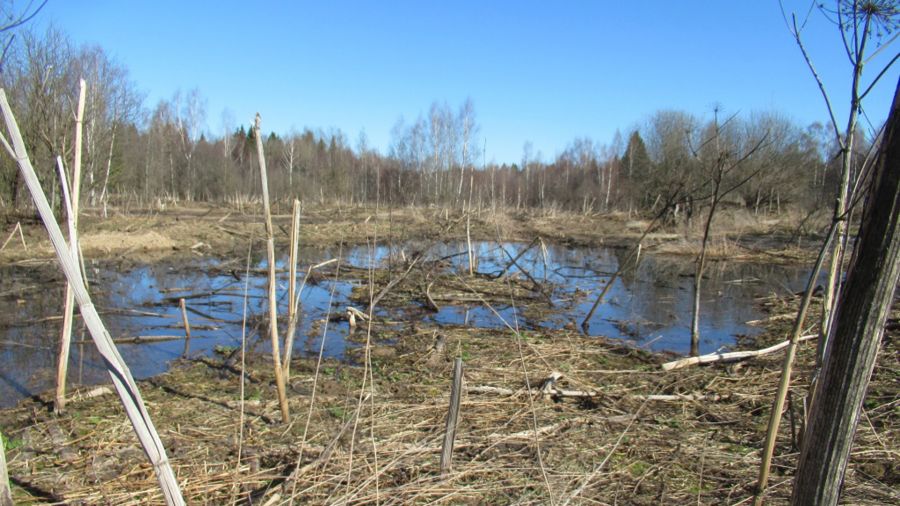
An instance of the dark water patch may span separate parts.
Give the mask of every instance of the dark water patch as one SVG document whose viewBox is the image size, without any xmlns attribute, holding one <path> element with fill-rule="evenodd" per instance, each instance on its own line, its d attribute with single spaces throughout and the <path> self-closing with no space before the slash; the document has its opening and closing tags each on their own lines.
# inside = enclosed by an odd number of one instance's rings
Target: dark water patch
<svg viewBox="0 0 900 506">
<path fill-rule="evenodd" d="M 250 277 L 245 276 L 245 260 L 196 259 L 133 266 L 121 263 L 90 263 L 87 268 L 93 299 L 113 337 L 183 336 L 178 298 L 185 297 L 192 327 L 191 355 L 225 354 L 240 347 L 243 331 L 250 350 L 268 351 L 266 259 L 257 255 L 251 262 Z M 604 286 L 628 253 L 623 249 L 570 247 L 559 245 L 477 242 L 475 246 L 481 283 L 493 283 L 490 307 L 461 289 L 455 298 L 440 301 L 437 313 L 426 309 L 422 297 L 414 297 L 399 305 L 383 304 L 376 312 L 384 320 L 493 328 L 561 328 L 582 322 L 598 289 Z M 325 333 L 325 356 L 346 359 L 348 348 L 360 346 L 358 336 L 348 339 L 349 326 L 345 319 L 325 322 L 327 314 L 343 314 L 347 305 L 361 306 L 350 299 L 354 287 L 367 287 L 369 268 L 387 269 L 396 277 L 418 254 L 425 254 L 429 268 L 465 287 L 469 267 L 464 243 L 409 242 L 392 246 L 342 248 L 301 248 L 298 284 L 309 266 L 340 256 L 342 276 L 335 280 L 335 263 L 317 273 L 303 289 L 295 353 L 317 355 Z M 4 407 L 54 386 L 64 289 L 63 278 L 53 266 L 40 268 L 2 267 L 0 271 L 0 401 Z M 689 260 L 644 256 L 636 267 L 617 279 L 589 324 L 588 334 L 622 339 L 653 350 L 688 351 L 694 264 Z M 753 299 L 762 296 L 799 290 L 805 285 L 806 269 L 778 265 L 713 262 L 708 269 L 701 298 L 701 353 L 733 344 L 736 335 L 751 335 L 758 330 L 743 323 L 763 316 Z M 185 346 L 181 338 L 150 343 L 119 343 L 119 350 L 137 379 L 163 373 L 171 361 L 180 357 Z M 68 378 L 72 383 L 91 384 L 109 381 L 101 359 L 77 317 Z M 279 316 L 287 312 L 287 258 L 278 260 Z M 553 304 L 538 296 L 519 300 L 505 295 L 512 284 L 543 290 Z M 245 281 L 247 285 L 247 327 L 242 331 Z"/>
</svg>

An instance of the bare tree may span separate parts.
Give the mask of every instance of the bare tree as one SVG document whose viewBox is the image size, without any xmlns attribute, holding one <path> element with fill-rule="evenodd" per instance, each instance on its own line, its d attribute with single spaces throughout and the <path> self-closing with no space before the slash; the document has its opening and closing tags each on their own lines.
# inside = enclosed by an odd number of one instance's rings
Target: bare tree
<svg viewBox="0 0 900 506">
<path fill-rule="evenodd" d="M 737 170 L 752 156 L 758 151 L 765 141 L 766 135 L 761 138 L 741 152 L 732 138 L 728 139 L 723 129 L 727 128 L 735 116 L 721 123 L 718 118 L 718 108 L 715 108 L 711 132 L 706 139 L 694 153 L 697 158 L 710 186 L 708 195 L 709 205 L 705 218 L 700 250 L 697 257 L 694 281 L 694 293 L 691 330 L 690 352 L 692 356 L 699 356 L 699 328 L 701 283 L 705 268 L 707 251 L 713 219 L 718 208 L 724 199 L 752 178 L 759 171 L 734 177 Z"/>
<path fill-rule="evenodd" d="M 43 0 L 39 3 L 29 2 L 24 9 L 20 11 L 16 10 L 13 1 L 5 0 L 0 3 L 0 41 L 2 48 L 0 51 L 0 72 L 2 72 L 5 59 L 8 51 L 13 44 L 16 35 L 15 30 L 31 21 L 43 8 L 49 0 Z"/>
</svg>

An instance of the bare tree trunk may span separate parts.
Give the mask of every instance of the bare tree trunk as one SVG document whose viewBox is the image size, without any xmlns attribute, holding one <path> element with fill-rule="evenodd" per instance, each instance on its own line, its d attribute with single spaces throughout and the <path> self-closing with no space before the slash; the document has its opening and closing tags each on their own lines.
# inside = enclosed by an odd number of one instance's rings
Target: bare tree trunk
<svg viewBox="0 0 900 506">
<path fill-rule="evenodd" d="M 900 172 L 896 169 L 900 160 L 900 83 L 898 83 L 880 154 L 847 280 L 841 293 L 821 376 L 816 386 L 815 400 L 802 449 L 792 496 L 792 504 L 837 504 L 856 428 L 900 273 Z"/>
<path fill-rule="evenodd" d="M 693 301 L 690 346 L 690 352 L 691 356 L 699 356 L 699 341 L 700 337 L 699 326 L 699 322 L 701 291 L 701 283 L 706 261 L 706 252 L 712 223 L 718 202 L 718 197 L 720 181 L 717 176 L 715 183 L 713 197 L 704 227 L 704 232 L 701 244 L 700 252 L 698 256 L 694 282 L 694 297 Z"/>
<path fill-rule="evenodd" d="M 103 217 L 107 218 L 108 190 L 108 186 L 111 169 L 111 166 L 114 149 L 116 134 L 116 124 L 114 124 L 112 129 L 111 138 L 107 160 L 104 181 L 100 196 L 100 201 L 102 202 L 103 210 Z"/>
</svg>

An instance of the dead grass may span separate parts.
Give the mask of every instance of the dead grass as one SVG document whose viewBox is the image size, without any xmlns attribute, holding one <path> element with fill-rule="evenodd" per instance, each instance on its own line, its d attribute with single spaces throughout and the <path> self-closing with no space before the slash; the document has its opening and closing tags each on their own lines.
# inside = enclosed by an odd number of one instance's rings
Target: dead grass
<svg viewBox="0 0 900 506">
<path fill-rule="evenodd" d="M 293 423 L 281 425 L 268 358 L 252 357 L 247 366 L 243 439 L 238 439 L 241 404 L 236 356 L 185 362 L 165 374 L 142 383 L 142 390 L 190 504 L 616 504 L 743 504 L 752 494 L 768 417 L 782 358 L 778 354 L 741 364 L 689 368 L 665 373 L 658 368 L 664 358 L 608 341 L 567 331 L 523 332 L 415 325 L 390 326 L 375 322 L 369 354 L 361 345 L 354 355 L 362 365 L 369 356 L 371 386 L 363 387 L 364 367 L 327 361 L 320 370 L 315 405 L 310 406 L 314 361 L 296 359 L 288 388 Z M 115 396 L 109 395 L 72 402 L 66 416 L 51 416 L 46 399 L 30 401 L 0 413 L 0 424 L 10 441 L 7 453 L 17 504 L 162 504 L 162 497 Z M 873 377 L 845 483 L 843 502 L 855 504 L 896 504 L 900 482 L 900 370 L 895 313 Z M 797 456 L 790 417 L 799 417 L 815 343 L 802 345 L 792 395 L 795 406 L 782 425 L 773 470 L 769 505 L 786 502 Z M 438 467 L 453 359 L 462 356 L 466 385 L 451 474 L 441 477 Z M 794 311 L 796 299 L 760 300 L 775 317 L 762 323 L 768 329 L 752 346 L 783 340 L 790 321 L 776 316 Z M 554 371 L 563 375 L 548 393 L 541 393 L 542 383 Z M 303 424 L 312 409 L 311 431 L 301 449 Z M 588 396 L 571 397 L 559 394 L 566 389 L 592 393 Z"/>
<path fill-rule="evenodd" d="M 126 256 L 134 260 L 153 261 L 172 255 L 200 255 L 239 256 L 250 238 L 264 237 L 264 227 L 258 211 L 254 206 L 237 207 L 195 205 L 188 207 L 167 207 L 163 209 L 113 210 L 108 218 L 101 218 L 94 209 L 83 213 L 80 225 L 82 247 L 87 258 Z M 418 207 L 393 209 L 362 206 L 308 206 L 302 210 L 301 244 L 320 246 L 363 243 L 376 236 L 382 241 L 440 237 L 449 240 L 465 238 L 464 218 L 459 210 Z M 473 239 L 492 240 L 500 234 L 507 240 L 528 242 L 538 235 L 549 241 L 574 245 L 630 245 L 640 237 L 647 222 L 624 213 L 584 214 L 555 211 L 551 213 L 485 209 L 473 211 L 471 224 Z M 811 222 L 798 229 L 802 217 L 788 212 L 778 218 L 757 217 L 745 211 L 728 210 L 717 217 L 713 242 L 731 245 L 713 255 L 741 259 L 796 261 L 807 258 L 818 245 L 817 239 L 808 232 L 818 230 Z M 12 240 L 0 254 L 0 261 L 12 263 L 52 258 L 52 250 L 43 229 L 31 214 L 5 215 L 4 237 L 19 221 L 24 229 L 27 248 Z M 695 254 L 698 234 L 681 224 L 652 232 L 645 240 L 644 247 L 659 253 L 686 255 Z M 276 206 L 273 215 L 277 243 L 287 244 L 289 236 L 290 209 Z"/>
</svg>

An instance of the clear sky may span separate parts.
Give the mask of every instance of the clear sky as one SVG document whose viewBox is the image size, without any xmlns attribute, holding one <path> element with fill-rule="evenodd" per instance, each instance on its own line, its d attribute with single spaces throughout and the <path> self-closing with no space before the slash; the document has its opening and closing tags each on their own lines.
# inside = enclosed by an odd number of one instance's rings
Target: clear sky
<svg viewBox="0 0 900 506">
<path fill-rule="evenodd" d="M 608 144 L 618 128 L 624 135 L 658 109 L 679 109 L 708 117 L 716 103 L 728 113 L 778 109 L 803 125 L 827 118 L 823 100 L 786 26 L 776 0 L 733 1 L 667 0 L 636 2 L 586 1 L 355 1 L 95 0 L 87 1 L 51 0 L 36 22 L 39 28 L 51 22 L 80 44 L 96 44 L 127 69 L 150 108 L 177 90 L 199 89 L 207 104 L 207 131 L 221 135 L 225 110 L 234 124 L 249 124 L 258 110 L 266 131 L 340 128 L 354 147 L 362 130 L 372 146 L 386 153 L 392 127 L 402 115 L 408 122 L 427 112 L 432 101 L 447 102 L 454 110 L 469 96 L 473 101 L 489 161 L 518 162 L 526 140 L 548 161 L 576 137 L 589 137 Z M 833 24 L 814 11 L 803 35 L 841 118 L 847 117 L 850 67 Z M 898 64 L 865 103 L 869 118 L 877 125 L 885 119 L 898 79 Z M 896 43 L 870 64 L 869 74 L 899 51 Z M 805 16 L 809 1 L 784 0 L 785 8 Z"/>
</svg>

